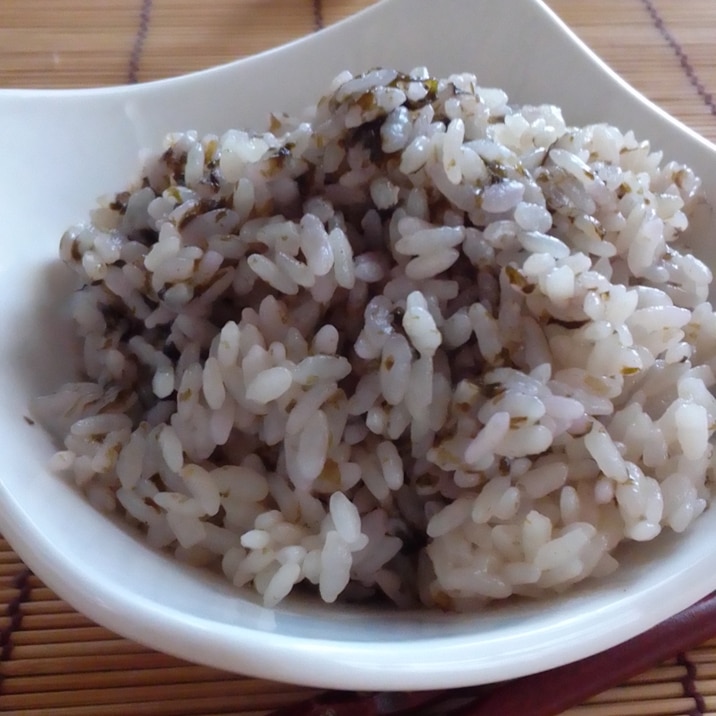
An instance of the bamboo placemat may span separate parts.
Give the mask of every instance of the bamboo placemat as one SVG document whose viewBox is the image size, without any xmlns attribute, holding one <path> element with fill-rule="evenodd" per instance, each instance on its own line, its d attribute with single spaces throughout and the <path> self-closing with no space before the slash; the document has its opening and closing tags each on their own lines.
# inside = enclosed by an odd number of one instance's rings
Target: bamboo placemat
<svg viewBox="0 0 716 716">
<path fill-rule="evenodd" d="M 23 0 L 0 0 L 0 87 L 69 87 L 137 82 L 184 73 L 264 50 L 327 26 L 371 4 L 369 0 Z M 0 537 L 0 712 L 28 716 L 107 716 L 131 712 L 135 716 L 209 716 L 221 714 L 255 716 L 311 695 L 310 690 L 231 674 L 187 663 L 121 638 L 79 615 L 33 575 Z M 559 15 L 609 64 L 647 96 L 712 141 L 716 141 L 716 73 L 716 0 L 547 0 Z M 713 639 L 567 712 L 564 716 L 716 716 L 716 643 Z"/>
</svg>

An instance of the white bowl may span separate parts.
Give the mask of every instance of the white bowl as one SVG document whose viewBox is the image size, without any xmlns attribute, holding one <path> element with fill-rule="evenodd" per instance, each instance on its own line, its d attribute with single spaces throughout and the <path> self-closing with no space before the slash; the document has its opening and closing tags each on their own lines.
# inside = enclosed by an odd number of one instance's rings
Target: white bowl
<svg viewBox="0 0 716 716">
<path fill-rule="evenodd" d="M 54 446 L 40 427 L 25 422 L 29 399 L 55 387 L 72 372 L 67 357 L 67 323 L 61 299 L 67 292 L 66 273 L 52 266 L 62 230 L 86 215 L 98 195 L 122 188 L 135 173 L 139 148 L 157 144 L 167 131 L 189 129 L 218 132 L 231 126 L 262 125 L 269 110 L 297 110 L 313 101 L 338 71 L 382 65 L 406 68 L 424 64 L 437 74 L 466 70 L 477 72 L 483 83 L 505 88 L 516 102 L 552 102 L 561 106 L 569 123 L 605 120 L 649 138 L 668 155 L 692 165 L 705 180 L 708 199 L 716 204 L 715 149 L 637 95 L 587 51 L 538 0 L 388 0 L 333 28 L 275 51 L 187 77 L 144 85 L 84 91 L 0 91 L 1 220 L 0 225 L 0 341 L 5 355 L 0 376 L 0 452 L 0 529 L 24 560 L 52 589 L 94 620 L 127 637 L 193 661 L 256 676 L 322 687 L 373 689 L 422 689 L 484 683 L 539 671 L 590 655 L 640 633 L 716 588 L 716 510 L 708 510 L 684 536 L 665 536 L 622 554 L 622 568 L 611 577 L 543 602 L 512 602 L 467 615 L 326 606 L 293 598 L 272 611 L 228 587 L 220 578 L 178 564 L 146 547 L 132 532 L 91 509 L 80 494 L 46 470 Z"/>
</svg>

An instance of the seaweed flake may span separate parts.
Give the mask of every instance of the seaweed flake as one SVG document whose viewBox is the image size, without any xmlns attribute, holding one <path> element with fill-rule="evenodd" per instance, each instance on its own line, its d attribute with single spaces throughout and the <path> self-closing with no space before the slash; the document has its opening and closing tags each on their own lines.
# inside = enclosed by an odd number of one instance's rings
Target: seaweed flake
<svg viewBox="0 0 716 716">
<path fill-rule="evenodd" d="M 529 282 L 519 269 L 509 264 L 505 268 L 505 274 L 511 286 L 512 286 L 525 294 L 530 294 L 536 287 L 534 283 Z"/>
<path fill-rule="evenodd" d="M 115 211 L 121 215 L 125 215 L 131 195 L 130 191 L 123 191 L 118 193 L 117 193 L 113 201 L 109 205 L 109 209 Z"/>
<path fill-rule="evenodd" d="M 132 232 L 127 238 L 131 241 L 135 241 L 145 246 L 153 246 L 158 240 L 159 235 L 157 230 L 145 227 Z"/>
<path fill-rule="evenodd" d="M 177 224 L 177 229 L 181 230 L 187 227 L 190 222 L 202 215 L 211 211 L 221 208 L 225 208 L 225 202 L 220 199 L 208 198 L 203 198 L 193 202 L 189 209 L 186 211 Z"/>
<path fill-rule="evenodd" d="M 547 324 L 558 325 L 565 328 L 569 330 L 575 330 L 581 328 L 589 322 L 588 320 L 573 320 L 571 321 L 559 319 L 553 316 L 549 316 L 546 321 Z"/>
<path fill-rule="evenodd" d="M 382 140 L 380 131 L 386 117 L 382 116 L 378 118 L 362 124 L 355 129 L 348 144 L 356 143 L 361 145 L 369 151 L 370 158 L 373 163 L 380 165 L 385 160 L 386 156 L 382 148 Z"/>
</svg>

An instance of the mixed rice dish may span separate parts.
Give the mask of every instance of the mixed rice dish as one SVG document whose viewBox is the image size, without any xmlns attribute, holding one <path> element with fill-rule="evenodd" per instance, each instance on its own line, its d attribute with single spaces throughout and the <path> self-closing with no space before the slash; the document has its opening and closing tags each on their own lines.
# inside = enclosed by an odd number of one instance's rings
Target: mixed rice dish
<svg viewBox="0 0 716 716">
<path fill-rule="evenodd" d="M 71 310 L 82 343 L 80 380 L 36 401 L 33 412 L 65 443 L 51 465 L 70 476 L 98 509 L 123 514 L 151 545 L 192 564 L 212 566 L 238 587 L 251 586 L 272 607 L 296 588 L 316 592 L 324 602 L 384 599 L 399 606 L 470 610 L 513 595 L 539 597 L 615 571 L 621 544 L 653 540 L 664 530 L 684 532 L 710 503 L 715 422 L 716 316 L 708 298 L 712 272 L 689 252 L 683 237 L 700 184 L 688 167 L 663 161 L 647 142 L 604 123 L 571 128 L 555 106 L 514 106 L 502 90 L 481 87 L 470 73 L 436 79 L 422 67 L 405 74 L 388 68 L 338 76 L 315 107 L 300 118 L 272 114 L 268 131 L 199 136 L 194 131 L 169 135 L 162 150 L 144 155 L 141 175 L 130 188 L 100 202 L 88 222 L 72 227 L 61 239 L 60 256 L 82 281 Z"/>
</svg>

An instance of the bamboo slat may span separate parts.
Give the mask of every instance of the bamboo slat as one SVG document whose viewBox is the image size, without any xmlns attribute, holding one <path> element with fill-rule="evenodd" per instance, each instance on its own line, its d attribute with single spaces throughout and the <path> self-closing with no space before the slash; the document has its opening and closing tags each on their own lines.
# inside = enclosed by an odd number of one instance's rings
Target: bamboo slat
<svg viewBox="0 0 716 716">
<path fill-rule="evenodd" d="M 113 671 L 140 670 L 150 673 L 157 669 L 186 665 L 183 661 L 171 656 L 152 651 L 123 653 L 117 650 L 107 654 L 100 654 L 60 656 L 46 655 L 42 657 L 20 656 L 13 650 L 11 659 L 0 662 L 0 679 L 4 679 L 4 684 L 9 684 L 14 678 L 51 675 L 86 674 L 96 672 L 110 673 Z"/>
<path fill-rule="evenodd" d="M 84 656 L 92 656 L 134 654 L 143 653 L 147 651 L 145 647 L 129 640 L 125 640 L 113 635 L 112 638 L 99 641 L 91 641 L 83 640 L 80 635 L 76 635 L 74 640 L 70 639 L 63 642 L 32 644 L 17 643 L 19 634 L 13 634 L 11 656 L 12 660 L 40 660 L 48 658 L 62 658 Z"/>
<path fill-rule="evenodd" d="M 23 602 L 22 611 L 24 615 L 39 614 L 63 614 L 69 612 L 73 612 L 73 608 L 68 603 L 58 599 L 50 600 L 35 599 L 35 589 L 30 592 L 30 599 Z"/>
<path fill-rule="evenodd" d="M 93 626 L 93 622 L 86 617 L 73 611 L 62 613 L 46 613 L 34 614 L 28 613 L 24 607 L 21 611 L 23 616 L 22 623 L 23 630 L 32 631 L 44 631 L 70 628 L 74 630 L 81 627 L 88 628 Z M 0 629 L 3 625 L 3 619 L 0 619 Z"/>
<path fill-rule="evenodd" d="M 59 629 L 29 630 L 22 629 L 13 633 L 13 641 L 17 646 L 30 645 L 49 645 L 67 643 L 85 643 L 97 641 L 105 641 L 119 638 L 112 632 L 102 627 L 93 625 L 72 629 Z"/>
<path fill-rule="evenodd" d="M 664 665 L 656 667 L 633 678 L 627 683 L 632 684 L 636 684 L 671 681 L 678 681 L 684 678 L 687 673 L 685 667 L 680 665 Z"/>
<path fill-rule="evenodd" d="M 623 685 L 603 692 L 589 700 L 589 703 L 598 704 L 617 703 L 625 701 L 645 701 L 650 700 L 679 698 L 683 696 L 683 687 L 679 680 L 668 680 L 670 681 L 633 685 Z"/>
<path fill-rule="evenodd" d="M 190 665 L 150 669 L 139 669 L 133 666 L 124 670 L 113 670 L 105 672 L 81 673 L 68 673 L 48 675 L 36 675 L 25 677 L 18 677 L 8 681 L 3 688 L 3 694 L 22 694 L 30 692 L 50 692 L 72 690 L 123 688 L 160 684 L 167 686 L 190 683 L 202 683 L 206 684 L 236 679 L 232 674 L 205 667 Z M 249 693 L 246 684 L 242 682 L 242 693 Z"/>
<path fill-rule="evenodd" d="M 288 703 L 295 699 L 298 689 L 274 690 L 270 692 L 254 693 L 246 690 L 243 681 L 234 679 L 222 683 L 220 688 L 213 682 L 184 683 L 174 684 L 155 683 L 147 686 L 106 687 L 93 689 L 79 689 L 55 691 L 27 691 L 21 694 L 7 693 L 3 694 L 3 709 L 12 713 L 20 713 L 22 709 L 46 709 L 58 707 L 76 707 L 112 704 L 133 710 L 135 705 L 139 706 L 149 703 L 159 704 L 168 698 L 174 703 L 203 702 L 202 708 L 215 708 L 231 699 L 235 703 L 239 698 L 242 708 L 250 709 L 271 708 Z"/>
<path fill-rule="evenodd" d="M 686 697 L 678 698 L 653 700 L 633 701 L 622 700 L 619 704 L 589 704 L 565 711 L 561 716 L 688 716 L 699 713 L 693 710 L 695 705 L 693 699 Z"/>
</svg>

